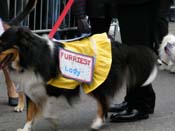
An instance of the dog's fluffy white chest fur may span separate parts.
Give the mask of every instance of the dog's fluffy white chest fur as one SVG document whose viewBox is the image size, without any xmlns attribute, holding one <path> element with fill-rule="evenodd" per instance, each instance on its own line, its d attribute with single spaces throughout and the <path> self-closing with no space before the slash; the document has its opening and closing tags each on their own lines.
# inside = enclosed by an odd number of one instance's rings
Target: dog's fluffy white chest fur
<svg viewBox="0 0 175 131">
<path fill-rule="evenodd" d="M 64 109 L 69 107 L 68 103 L 66 101 L 63 97 L 55 98 L 57 97 L 51 97 L 47 95 L 44 82 L 41 77 L 40 75 L 36 75 L 32 70 L 21 73 L 14 72 L 10 74 L 15 83 L 19 85 L 19 89 L 17 90 L 24 92 L 30 99 L 36 103 L 41 105 L 43 108 L 42 112 L 44 117 L 47 118 L 51 118 L 55 119 L 58 117 L 54 114 L 56 114 L 60 108 L 64 108 Z M 60 106 L 57 106 L 58 105 Z"/>
<path fill-rule="evenodd" d="M 35 102 L 38 102 L 40 98 L 41 100 L 43 97 L 43 99 L 47 97 L 47 94 L 44 86 L 45 86 L 44 82 L 41 76 L 40 75 L 36 75 L 33 70 L 28 70 L 26 71 L 18 73 L 20 72 L 13 72 L 11 73 L 11 77 L 16 84 L 19 84 L 19 88 L 18 90 L 23 92 Z"/>
</svg>

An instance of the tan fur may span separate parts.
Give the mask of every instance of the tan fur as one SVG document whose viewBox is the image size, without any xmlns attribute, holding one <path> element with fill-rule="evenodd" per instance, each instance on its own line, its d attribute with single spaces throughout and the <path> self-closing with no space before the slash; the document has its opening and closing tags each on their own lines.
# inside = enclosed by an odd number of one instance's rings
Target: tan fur
<svg viewBox="0 0 175 131">
<path fill-rule="evenodd" d="M 22 112 L 24 110 L 25 102 L 25 97 L 23 93 L 21 92 L 19 92 L 18 103 L 18 104 L 14 109 L 14 111 L 18 112 Z"/>
</svg>

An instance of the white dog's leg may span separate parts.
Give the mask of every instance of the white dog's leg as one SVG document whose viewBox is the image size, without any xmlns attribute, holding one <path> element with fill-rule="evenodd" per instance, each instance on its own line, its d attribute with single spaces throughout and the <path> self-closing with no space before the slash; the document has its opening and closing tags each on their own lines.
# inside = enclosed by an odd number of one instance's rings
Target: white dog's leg
<svg viewBox="0 0 175 131">
<path fill-rule="evenodd" d="M 17 129 L 17 131 L 31 131 L 32 125 L 32 121 L 28 122 L 27 122 L 22 130 L 21 128 Z"/>
<path fill-rule="evenodd" d="M 98 117 L 93 121 L 93 122 L 91 126 L 91 129 L 93 129 L 97 130 L 101 128 L 104 124 L 103 119 Z"/>
<path fill-rule="evenodd" d="M 26 118 L 27 120 L 25 124 L 23 129 L 20 128 L 16 130 L 19 131 L 31 131 L 33 123 L 34 123 L 34 119 L 35 121 L 40 112 L 38 111 L 40 111 L 38 107 L 32 100 L 28 98 L 27 101 L 28 99 L 27 105 L 28 103 L 27 107 L 27 111 L 26 115 L 27 113 Z"/>
<path fill-rule="evenodd" d="M 104 113 L 103 107 L 100 101 L 97 100 L 97 116 L 93 121 L 92 126 L 91 124 L 91 129 L 96 130 L 100 129 L 104 124 L 104 117 L 105 111 Z"/>
<path fill-rule="evenodd" d="M 19 99 L 18 104 L 14 109 L 15 112 L 22 112 L 24 109 L 25 97 L 23 93 L 21 92 L 19 92 Z"/>
</svg>

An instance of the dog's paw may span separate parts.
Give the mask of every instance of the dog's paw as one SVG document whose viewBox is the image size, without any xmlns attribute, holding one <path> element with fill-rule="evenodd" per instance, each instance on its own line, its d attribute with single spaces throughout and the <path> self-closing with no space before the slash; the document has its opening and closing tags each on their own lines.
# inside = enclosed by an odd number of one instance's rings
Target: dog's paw
<svg viewBox="0 0 175 131">
<path fill-rule="evenodd" d="M 24 130 L 20 128 L 15 131 L 24 131 Z"/>
<path fill-rule="evenodd" d="M 15 131 L 32 131 L 29 129 L 22 129 L 20 128 Z"/>
<path fill-rule="evenodd" d="M 15 107 L 14 110 L 16 112 L 22 112 L 24 110 L 24 106 L 23 105 L 19 105 Z"/>
<path fill-rule="evenodd" d="M 104 121 L 100 118 L 96 118 L 93 122 L 91 126 L 91 130 L 98 130 L 104 125 Z"/>
</svg>

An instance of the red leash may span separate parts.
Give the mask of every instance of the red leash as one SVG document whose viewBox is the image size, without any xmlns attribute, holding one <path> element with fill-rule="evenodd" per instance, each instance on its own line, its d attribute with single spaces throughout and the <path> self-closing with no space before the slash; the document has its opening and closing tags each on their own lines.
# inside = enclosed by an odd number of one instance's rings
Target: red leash
<svg viewBox="0 0 175 131">
<path fill-rule="evenodd" d="M 57 30 L 60 26 L 63 20 L 71 7 L 74 1 L 75 0 L 68 0 L 68 1 L 65 7 L 59 17 L 55 24 L 50 32 L 48 36 L 49 36 L 50 39 L 52 39 L 55 34 Z"/>
</svg>

